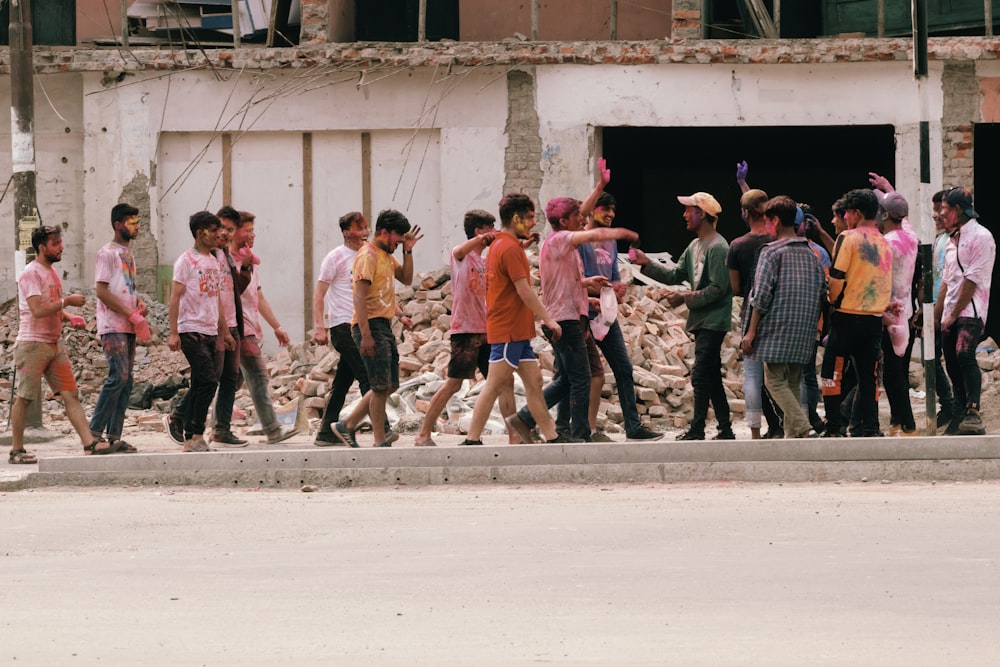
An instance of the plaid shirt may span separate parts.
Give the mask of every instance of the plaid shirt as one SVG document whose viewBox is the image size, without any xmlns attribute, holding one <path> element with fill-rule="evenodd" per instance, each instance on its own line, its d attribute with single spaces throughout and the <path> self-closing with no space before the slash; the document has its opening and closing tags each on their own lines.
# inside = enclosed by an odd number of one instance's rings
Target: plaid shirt
<svg viewBox="0 0 1000 667">
<path fill-rule="evenodd" d="M 755 355 L 765 363 L 806 363 L 811 360 L 822 298 L 827 290 L 826 280 L 821 264 L 805 238 L 779 239 L 763 247 L 757 264 L 751 301 L 752 305 L 760 314 L 754 345 Z"/>
</svg>

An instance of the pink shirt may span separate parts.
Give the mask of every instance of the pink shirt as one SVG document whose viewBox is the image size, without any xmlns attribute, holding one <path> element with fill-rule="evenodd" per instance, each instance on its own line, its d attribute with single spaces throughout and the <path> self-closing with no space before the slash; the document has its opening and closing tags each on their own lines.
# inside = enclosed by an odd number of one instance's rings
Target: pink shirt
<svg viewBox="0 0 1000 667">
<path fill-rule="evenodd" d="M 111 241 L 99 250 L 96 259 L 95 282 L 107 284 L 110 296 L 130 311 L 137 309 L 138 301 L 135 276 L 136 272 L 134 258 L 130 248 Z M 111 309 L 98 298 L 96 308 L 98 336 L 108 333 L 134 333 L 134 326 L 127 317 Z"/>
<path fill-rule="evenodd" d="M 912 284 L 916 261 L 918 241 L 911 228 L 907 225 L 900 229 L 888 232 L 884 235 L 892 251 L 892 302 L 902 302 L 904 319 L 909 320 L 913 314 L 913 305 L 911 296 Z"/>
<path fill-rule="evenodd" d="M 192 247 L 181 255 L 174 264 L 173 281 L 184 286 L 185 291 L 180 300 L 178 315 L 178 333 L 201 333 L 207 335 L 219 335 L 219 320 L 218 301 L 222 269 L 218 260 L 213 254 L 200 254 Z"/>
<path fill-rule="evenodd" d="M 254 336 L 260 342 L 263 338 L 263 330 L 260 323 L 259 306 L 259 270 L 257 265 L 252 264 L 250 282 L 240 296 L 243 311 L 244 329 L 241 333 L 245 336 Z"/>
<path fill-rule="evenodd" d="M 34 296 L 40 297 L 43 306 L 60 301 L 63 295 L 61 282 L 56 271 L 52 267 L 47 268 L 33 260 L 25 268 L 18 280 L 19 330 L 15 340 L 51 343 L 58 343 L 62 328 L 62 311 L 58 310 L 53 314 L 39 319 L 33 316 L 27 302 L 28 298 Z"/>
<path fill-rule="evenodd" d="M 582 284 L 582 261 L 576 247 L 571 241 L 573 232 L 560 230 L 549 235 L 542 244 L 539 256 L 539 267 L 542 291 L 542 300 L 547 312 L 555 321 L 577 320 L 588 312 L 587 296 Z"/>
<path fill-rule="evenodd" d="M 486 291 L 485 260 L 476 252 L 471 252 L 465 255 L 462 260 L 456 260 L 453 250 L 450 260 L 452 292 L 453 298 L 450 329 L 450 333 L 486 333 Z"/>
</svg>

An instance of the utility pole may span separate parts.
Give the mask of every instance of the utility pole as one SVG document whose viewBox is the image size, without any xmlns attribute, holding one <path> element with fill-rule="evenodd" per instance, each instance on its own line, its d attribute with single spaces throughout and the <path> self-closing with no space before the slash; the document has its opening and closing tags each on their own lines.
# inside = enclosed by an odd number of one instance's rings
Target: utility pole
<svg viewBox="0 0 1000 667">
<path fill-rule="evenodd" d="M 36 174 L 34 136 L 33 55 L 33 37 L 30 7 L 30 0 L 10 0 L 9 38 L 11 90 L 11 147 L 15 229 L 15 271 L 17 275 L 35 254 L 30 242 L 31 230 L 38 226 L 36 191 Z M 30 404 L 26 418 L 26 427 L 33 428 L 42 428 L 40 392 Z"/>
</svg>

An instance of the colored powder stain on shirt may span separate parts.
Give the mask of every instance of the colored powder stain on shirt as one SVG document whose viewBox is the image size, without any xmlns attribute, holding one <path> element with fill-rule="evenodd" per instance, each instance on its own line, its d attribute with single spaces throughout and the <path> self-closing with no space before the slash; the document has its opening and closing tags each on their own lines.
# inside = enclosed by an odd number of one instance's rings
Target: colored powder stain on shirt
<svg viewBox="0 0 1000 667">
<path fill-rule="evenodd" d="M 879 248 L 874 244 L 865 239 L 859 244 L 858 251 L 858 255 L 861 260 L 879 267 L 883 258 L 879 252 Z M 891 263 L 891 256 L 889 259 Z"/>
</svg>

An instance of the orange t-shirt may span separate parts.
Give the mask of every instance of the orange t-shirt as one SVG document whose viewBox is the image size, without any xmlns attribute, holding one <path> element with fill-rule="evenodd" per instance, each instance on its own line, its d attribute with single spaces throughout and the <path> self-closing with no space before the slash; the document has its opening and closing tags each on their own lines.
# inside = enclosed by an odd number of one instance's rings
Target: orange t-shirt
<svg viewBox="0 0 1000 667">
<path fill-rule="evenodd" d="M 489 249 L 486 260 L 487 294 L 487 316 L 486 329 L 488 343 L 498 343 L 529 340 L 535 336 L 534 315 L 518 294 L 514 282 L 522 278 L 530 282 L 530 266 L 524 251 L 517 239 L 509 232 L 501 231 Z"/>
</svg>

